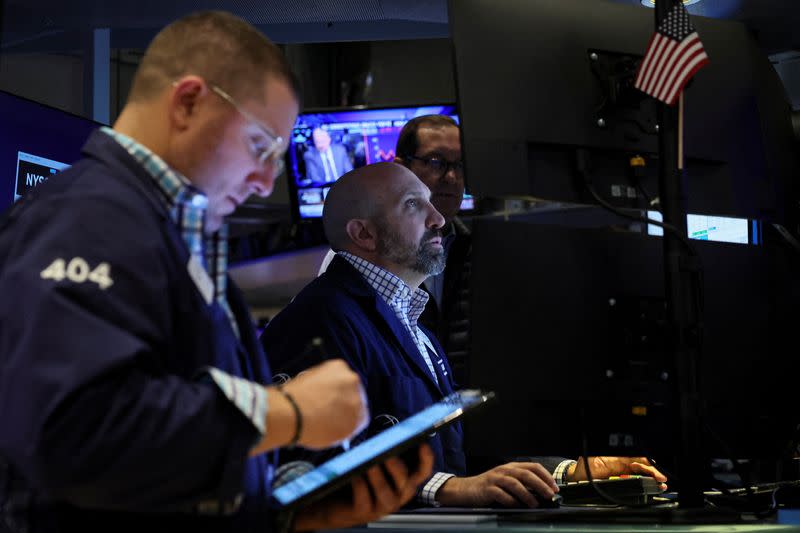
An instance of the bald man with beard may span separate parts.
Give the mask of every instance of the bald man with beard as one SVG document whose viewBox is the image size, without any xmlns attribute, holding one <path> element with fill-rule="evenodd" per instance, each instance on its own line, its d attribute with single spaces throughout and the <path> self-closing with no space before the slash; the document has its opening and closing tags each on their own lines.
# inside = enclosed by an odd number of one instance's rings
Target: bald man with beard
<svg viewBox="0 0 800 533">
<path fill-rule="evenodd" d="M 456 386 L 444 352 L 434 335 L 416 322 L 429 297 L 419 286 L 429 276 L 439 274 L 446 265 L 441 233 L 444 219 L 431 203 L 431 190 L 408 168 L 394 163 L 381 163 L 360 168 L 345 175 L 331 187 L 324 207 L 323 222 L 326 235 L 336 255 L 326 272 L 306 287 L 266 328 L 260 339 L 276 371 L 293 376 L 328 357 L 343 357 L 362 378 L 376 425 L 388 419 L 404 419 L 455 391 Z M 478 476 L 467 477 L 461 425 L 456 423 L 438 432 L 429 440 L 434 453 L 434 474 L 418 494 L 421 503 L 431 505 L 478 506 L 496 503 L 508 506 L 536 507 L 538 503 L 532 491 L 550 499 L 558 489 L 550 473 L 540 463 L 524 462 L 502 465 Z M 315 337 L 323 339 L 326 351 L 306 349 Z"/>
<path fill-rule="evenodd" d="M 404 419 L 457 389 L 444 350 L 432 333 L 417 322 L 430 295 L 419 287 L 426 278 L 442 273 L 446 259 L 442 243 L 444 219 L 431 202 L 431 190 L 409 168 L 392 162 L 365 166 L 344 176 L 331 187 L 323 212 L 324 230 L 336 255 L 326 271 L 304 289 L 267 327 L 260 340 L 276 371 L 294 376 L 327 358 L 341 357 L 346 360 L 362 379 L 373 416 L 372 426 L 365 434 L 383 427 L 389 420 Z M 420 504 L 471 507 L 498 505 L 510 507 L 536 507 L 539 499 L 550 499 L 559 490 L 550 471 L 557 465 L 571 463 L 560 458 L 538 458 L 503 464 L 475 476 L 466 476 L 461 424 L 454 424 L 438 432 L 429 440 L 434 453 L 434 474 L 417 494 Z M 666 478 L 643 458 L 590 457 L 593 475 L 598 478 L 624 474 L 648 474 L 663 482 Z M 584 479 L 583 465 L 572 463 L 571 479 Z M 308 349 L 314 338 L 322 338 L 325 350 Z"/>
</svg>

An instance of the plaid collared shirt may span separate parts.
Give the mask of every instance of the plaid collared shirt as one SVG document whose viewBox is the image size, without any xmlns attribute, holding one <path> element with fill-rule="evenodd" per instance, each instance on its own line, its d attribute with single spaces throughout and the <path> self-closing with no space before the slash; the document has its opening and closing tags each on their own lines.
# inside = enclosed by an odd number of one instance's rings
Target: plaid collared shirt
<svg viewBox="0 0 800 533">
<path fill-rule="evenodd" d="M 100 129 L 117 141 L 148 173 L 152 177 L 163 197 L 170 211 L 171 219 L 179 228 L 192 257 L 202 265 L 213 283 L 215 300 L 225 312 L 237 337 L 240 333 L 235 319 L 226 299 L 227 278 L 228 226 L 224 223 L 217 232 L 209 236 L 205 235 L 204 226 L 208 201 L 206 196 L 190 183 L 188 179 L 168 166 L 160 157 L 133 139 L 108 127 L 104 127 Z"/>
<path fill-rule="evenodd" d="M 427 303 L 429 296 L 424 290 L 420 289 L 413 291 L 397 276 L 363 259 L 343 251 L 336 252 L 350 263 L 366 280 L 395 312 L 398 318 L 411 334 L 430 371 L 438 383 L 437 376 L 425 345 L 430 344 L 430 351 L 436 353 L 429 339 L 417 326 L 417 321 Z M 443 484 L 456 475 L 446 472 L 436 472 L 417 493 L 417 498 L 422 504 L 438 507 L 439 503 L 436 499 L 436 494 Z M 567 468 L 576 462 L 572 460 L 565 460 L 556 467 L 554 474 L 556 482 L 562 484 L 566 482 Z"/>
<path fill-rule="evenodd" d="M 397 317 L 409 332 L 435 380 L 438 384 L 438 379 L 428 351 L 436 353 L 430 340 L 420 329 L 416 324 L 429 298 L 429 294 L 419 288 L 414 291 L 397 276 L 361 258 L 340 250 L 338 253 L 356 269 L 394 311 Z M 453 474 L 438 471 L 417 493 L 417 499 L 426 505 L 439 506 L 435 498 L 437 491 Z"/>
<path fill-rule="evenodd" d="M 422 289 L 412 290 L 402 279 L 386 270 L 348 252 L 340 251 L 338 253 L 354 267 L 376 291 L 381 297 L 393 310 L 398 318 L 412 337 L 418 350 L 425 361 L 428 368 L 437 384 L 438 379 L 430 353 L 437 354 L 430 340 L 417 325 L 418 320 L 430 296 Z"/>
<path fill-rule="evenodd" d="M 234 316 L 226 300 L 227 272 L 227 226 L 223 224 L 219 231 L 210 236 L 206 236 L 204 230 L 206 211 L 208 204 L 207 197 L 189 182 L 187 178 L 169 167 L 161 158 L 139 143 L 127 136 L 104 126 L 101 130 L 114 139 L 148 172 L 161 193 L 170 213 L 171 219 L 178 227 L 189 250 L 191 258 L 189 268 L 191 274 L 192 262 L 201 266 L 213 285 L 213 294 L 203 296 L 210 305 L 215 301 L 223 308 L 237 337 L 240 333 Z M 209 366 L 201 375 L 201 379 L 209 378 L 218 387 L 228 400 L 251 421 L 261 435 L 254 444 L 261 440 L 267 429 L 265 425 L 268 408 L 267 393 L 265 387 L 240 377 L 234 376 Z M 231 514 L 241 506 L 243 495 L 240 494 L 232 500 L 226 501 L 211 499 L 200 503 L 187 511 L 202 514 Z M 202 294 L 206 289 L 198 285 Z"/>
</svg>

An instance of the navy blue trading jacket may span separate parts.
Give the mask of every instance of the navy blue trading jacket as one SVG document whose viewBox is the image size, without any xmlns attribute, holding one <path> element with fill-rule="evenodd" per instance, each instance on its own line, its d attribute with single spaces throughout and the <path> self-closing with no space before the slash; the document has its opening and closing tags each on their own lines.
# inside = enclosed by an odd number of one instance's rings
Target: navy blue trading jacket
<svg viewBox="0 0 800 533">
<path fill-rule="evenodd" d="M 447 377 L 436 364 L 438 386 L 411 336 L 392 310 L 354 267 L 337 255 L 322 275 L 314 280 L 297 295 L 292 302 L 269 323 L 261 335 L 261 342 L 275 372 L 293 376 L 327 358 L 344 358 L 360 376 L 367 394 L 371 416 L 390 415 L 402 420 L 454 391 L 456 387 L 443 349 L 432 333 L 422 328 L 444 360 Z M 434 470 L 464 475 L 466 471 L 461 424 L 455 423 L 438 432 L 430 441 L 434 454 Z M 323 340 L 325 353 L 310 347 L 315 336 Z"/>
<path fill-rule="evenodd" d="M 202 367 L 211 366 L 254 381 L 269 383 L 271 374 L 240 293 L 229 281 L 228 298 L 243 339 L 237 339 L 223 310 L 216 303 L 208 307 L 187 272 L 188 251 L 152 179 L 125 150 L 106 134 L 94 132 L 83 149 L 86 158 L 32 191 L 0 220 L 0 528 L 58 531 L 101 529 L 106 531 L 189 530 L 265 530 L 272 457 L 246 458 L 258 434 L 254 426 L 211 384 L 194 380 Z M 238 514 L 222 518 L 195 517 L 182 513 L 202 502 L 235 500 L 242 492 L 245 500 Z M 110 266 L 106 276 L 114 283 L 103 290 L 96 268 L 103 262 Z M 68 272 L 45 271 L 58 259 L 63 259 Z"/>
</svg>

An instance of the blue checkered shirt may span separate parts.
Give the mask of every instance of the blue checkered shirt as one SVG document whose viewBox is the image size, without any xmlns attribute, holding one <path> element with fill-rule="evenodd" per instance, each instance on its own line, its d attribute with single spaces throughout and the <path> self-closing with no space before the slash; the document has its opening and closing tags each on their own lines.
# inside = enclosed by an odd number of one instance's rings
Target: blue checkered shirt
<svg viewBox="0 0 800 533">
<path fill-rule="evenodd" d="M 376 291 L 381 297 L 393 310 L 413 339 L 430 372 L 438 385 L 438 379 L 429 352 L 436 353 L 431 341 L 417 325 L 418 319 L 422 313 L 429 298 L 428 293 L 419 288 L 412 290 L 401 278 L 374 264 L 359 257 L 344 251 L 336 252 L 350 263 Z"/>
<path fill-rule="evenodd" d="M 439 383 L 426 347 L 435 353 L 434 349 L 428 338 L 417 326 L 417 322 L 430 296 L 422 289 L 411 290 L 399 277 L 361 258 L 344 251 L 336 252 L 349 262 L 366 280 L 395 312 L 398 318 L 410 333 L 434 378 Z M 441 505 L 436 501 L 436 493 L 446 481 L 455 476 L 451 473 L 437 472 L 430 479 L 418 492 L 417 499 L 426 505 L 437 506 Z M 566 483 L 567 468 L 576 462 L 572 460 L 565 460 L 557 466 L 554 472 L 554 477 L 557 483 Z"/>
<path fill-rule="evenodd" d="M 438 384 L 438 379 L 428 351 L 436 353 L 430 340 L 416 324 L 429 298 L 428 293 L 421 289 L 412 290 L 404 281 L 397 276 L 361 258 L 344 251 L 336 252 L 350 263 L 365 279 L 394 311 L 397 317 L 411 335 L 419 351 L 426 363 L 434 379 Z M 453 474 L 438 471 L 418 492 L 418 500 L 427 505 L 435 506 L 439 505 L 435 498 L 436 492 Z"/>
<path fill-rule="evenodd" d="M 212 282 L 214 289 L 213 300 L 223 308 L 237 337 L 240 333 L 237 324 L 226 298 L 227 274 L 227 226 L 223 225 L 216 234 L 205 236 L 204 225 L 208 202 L 206 196 L 190 183 L 187 178 L 168 166 L 162 159 L 147 148 L 128 136 L 103 126 L 102 131 L 117 141 L 152 177 L 169 210 L 171 219 L 179 228 L 192 258 L 202 265 Z M 254 425 L 263 437 L 266 431 L 265 423 L 268 406 L 266 389 L 260 385 L 210 367 L 205 373 L 223 393 Z"/>
<path fill-rule="evenodd" d="M 202 265 L 213 283 L 215 300 L 225 312 L 236 335 L 239 336 L 238 326 L 226 298 L 227 279 L 228 227 L 224 223 L 217 233 L 205 236 L 204 226 L 208 202 L 207 197 L 189 182 L 187 178 L 168 166 L 162 159 L 147 148 L 129 137 L 108 127 L 104 127 L 100 129 L 113 138 L 147 171 L 158 187 L 170 212 L 171 219 L 179 228 L 190 255 Z"/>
</svg>

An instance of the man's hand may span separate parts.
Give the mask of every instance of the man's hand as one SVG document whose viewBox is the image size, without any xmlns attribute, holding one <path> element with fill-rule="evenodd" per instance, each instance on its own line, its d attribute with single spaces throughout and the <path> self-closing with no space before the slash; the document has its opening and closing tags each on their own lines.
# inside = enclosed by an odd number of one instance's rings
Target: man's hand
<svg viewBox="0 0 800 533">
<path fill-rule="evenodd" d="M 302 373 L 284 385 L 284 390 L 293 397 L 299 408 L 303 418 L 299 444 L 309 449 L 319 449 L 332 446 L 362 431 L 370 421 L 365 392 L 359 377 L 342 359 L 324 362 Z"/>
<path fill-rule="evenodd" d="M 667 477 L 652 466 L 647 458 L 641 457 L 589 457 L 588 459 L 593 479 L 604 479 L 609 477 L 630 474 L 650 476 L 663 484 L 667 481 Z M 568 469 L 567 476 L 567 481 L 580 481 L 588 479 L 583 458 L 577 458 L 577 464 L 573 465 Z M 662 485 L 662 488 L 666 489 L 666 485 Z"/>
<path fill-rule="evenodd" d="M 319 449 L 333 446 L 362 431 L 369 423 L 369 413 L 365 394 L 359 376 L 341 359 L 327 361 L 306 371 L 283 386 L 283 390 L 295 400 L 302 418 L 299 444 L 309 449 Z M 285 396 L 272 387 L 267 387 L 268 407 L 266 419 L 266 435 L 250 452 L 251 456 L 288 444 L 294 436 L 297 423 L 295 410 Z"/>
<path fill-rule="evenodd" d="M 538 503 L 532 491 L 546 498 L 552 498 L 558 488 L 551 474 L 540 463 L 514 462 L 499 466 L 477 476 L 464 478 L 453 477 L 446 481 L 437 492 L 436 498 L 443 506 L 480 507 L 498 504 L 507 507 L 537 507 Z"/>
<path fill-rule="evenodd" d="M 298 513 L 295 525 L 297 531 L 340 528 L 367 523 L 398 510 L 414 496 L 420 484 L 430 477 L 433 463 L 433 454 L 428 444 L 422 444 L 419 449 L 419 465 L 415 473 L 409 474 L 407 467 L 399 458 L 393 457 L 383 463 L 384 469 L 379 465 L 372 467 L 362 476 L 355 479 L 351 485 L 352 497 L 345 501 L 335 495 L 313 504 Z M 383 470 L 390 476 L 388 480 Z"/>
</svg>

